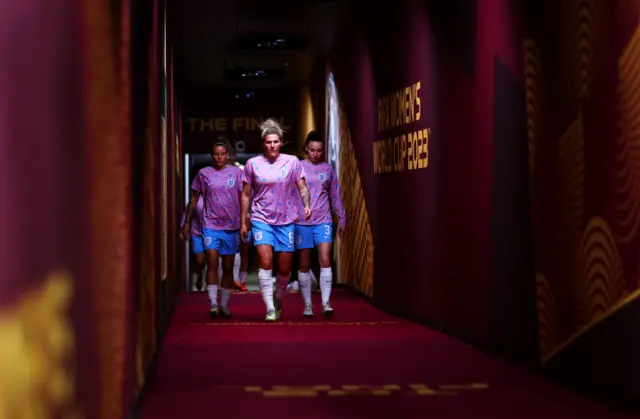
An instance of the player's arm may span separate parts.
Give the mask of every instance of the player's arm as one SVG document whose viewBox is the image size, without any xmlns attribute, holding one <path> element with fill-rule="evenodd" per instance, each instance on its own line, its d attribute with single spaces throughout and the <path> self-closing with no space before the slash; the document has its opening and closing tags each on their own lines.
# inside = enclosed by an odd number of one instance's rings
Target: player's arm
<svg viewBox="0 0 640 419">
<path fill-rule="evenodd" d="M 241 208 L 241 226 L 247 226 L 247 220 L 250 203 L 252 187 L 251 184 L 244 182 L 243 185 L 240 198 Z"/>
<path fill-rule="evenodd" d="M 295 182 L 298 189 L 302 203 L 305 208 L 310 208 L 310 195 L 309 190 L 307 186 L 305 178 L 301 178 Z"/>
<path fill-rule="evenodd" d="M 331 207 L 334 213 L 338 219 L 339 228 L 343 231 L 346 226 L 346 215 L 341 194 L 341 190 L 339 182 L 336 175 L 333 169 L 331 174 L 332 178 L 330 185 L 330 192 Z"/>
<path fill-rule="evenodd" d="M 192 194 L 190 202 L 187 205 L 186 211 L 184 219 L 184 224 L 190 224 L 191 222 L 193 210 L 197 204 L 201 193 L 195 190 L 192 190 Z"/>
</svg>

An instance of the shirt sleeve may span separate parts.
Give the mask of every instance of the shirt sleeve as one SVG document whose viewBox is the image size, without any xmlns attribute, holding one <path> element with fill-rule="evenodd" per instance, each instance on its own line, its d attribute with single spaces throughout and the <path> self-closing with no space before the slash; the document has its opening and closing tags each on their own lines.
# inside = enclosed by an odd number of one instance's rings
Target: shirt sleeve
<svg viewBox="0 0 640 419">
<path fill-rule="evenodd" d="M 184 225 L 186 217 L 186 213 L 188 206 L 188 205 L 184 208 L 181 219 L 180 224 L 181 228 Z"/>
<path fill-rule="evenodd" d="M 292 166 L 292 177 L 296 182 L 304 178 L 305 176 L 305 172 L 303 167 L 299 160 L 296 157 L 293 161 Z"/>
<path fill-rule="evenodd" d="M 236 186 L 239 192 L 241 192 L 243 188 L 244 170 L 237 170 L 236 179 Z"/>
<path fill-rule="evenodd" d="M 339 219 L 339 224 L 342 228 L 346 226 L 346 215 L 342 199 L 340 186 L 339 181 L 336 174 L 331 167 L 331 175 L 330 192 L 331 206 L 333 211 Z"/>
<path fill-rule="evenodd" d="M 203 185 L 203 175 L 201 169 L 197 174 L 192 183 L 191 188 L 202 195 L 204 190 Z"/>
<path fill-rule="evenodd" d="M 252 184 L 253 176 L 253 164 L 249 162 L 245 164 L 244 169 L 242 172 L 241 181 L 241 183 L 245 183 Z"/>
</svg>

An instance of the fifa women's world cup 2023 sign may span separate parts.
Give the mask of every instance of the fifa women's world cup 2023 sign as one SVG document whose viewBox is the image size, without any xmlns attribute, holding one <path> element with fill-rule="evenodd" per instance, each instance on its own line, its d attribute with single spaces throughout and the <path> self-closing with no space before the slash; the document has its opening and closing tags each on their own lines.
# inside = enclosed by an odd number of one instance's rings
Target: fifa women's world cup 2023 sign
<svg viewBox="0 0 640 419">
<path fill-rule="evenodd" d="M 373 142 L 374 174 L 420 170 L 428 168 L 428 147 L 431 128 L 414 128 L 422 125 L 423 117 L 422 106 L 420 94 L 422 83 L 419 81 L 378 99 L 377 104 L 377 130 L 381 138 Z M 408 125 L 413 129 L 407 130 Z"/>
</svg>

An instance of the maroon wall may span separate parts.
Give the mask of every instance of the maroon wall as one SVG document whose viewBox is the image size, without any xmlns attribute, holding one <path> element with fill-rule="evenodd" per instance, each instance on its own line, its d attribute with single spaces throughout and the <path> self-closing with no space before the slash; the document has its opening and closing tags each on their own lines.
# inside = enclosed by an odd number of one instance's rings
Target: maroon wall
<svg viewBox="0 0 640 419">
<path fill-rule="evenodd" d="M 353 11 L 361 25 L 350 29 L 329 62 L 348 121 L 374 237 L 374 302 L 386 309 L 434 323 L 452 333 L 502 352 L 507 356 L 531 358 L 535 322 L 527 221 L 528 197 L 526 146 L 524 142 L 524 118 L 520 38 L 517 30 L 519 13 L 508 0 L 460 0 L 447 2 L 408 0 L 383 3 L 377 8 L 363 7 Z M 374 166 L 375 141 L 421 132 L 430 129 L 428 145 L 422 148 L 420 167 L 410 171 L 410 157 L 404 156 L 402 166 L 379 174 Z M 384 124 L 379 131 L 378 99 L 419 82 L 420 119 L 390 128 Z M 493 263 L 506 258 L 512 263 Z M 520 323 L 509 320 L 515 316 Z"/>
<path fill-rule="evenodd" d="M 508 359 L 543 365 L 546 372 L 585 391 L 638 407 L 640 401 L 637 354 L 640 331 L 635 320 L 640 310 L 640 292 L 638 288 L 639 199 L 636 149 L 638 142 L 638 73 L 640 9 L 636 1 L 578 2 L 487 0 L 424 1 L 401 0 L 355 9 L 352 21 L 365 22 L 349 29 L 330 61 L 353 142 L 374 240 L 374 302 L 382 308 L 431 322 L 452 333 L 479 344 Z M 421 119 L 391 128 L 379 123 L 378 98 L 420 81 Z M 381 148 L 378 141 L 405 135 L 429 127 L 428 167 L 406 170 L 409 159 L 390 142 Z M 376 150 L 389 164 L 375 163 Z"/>
</svg>

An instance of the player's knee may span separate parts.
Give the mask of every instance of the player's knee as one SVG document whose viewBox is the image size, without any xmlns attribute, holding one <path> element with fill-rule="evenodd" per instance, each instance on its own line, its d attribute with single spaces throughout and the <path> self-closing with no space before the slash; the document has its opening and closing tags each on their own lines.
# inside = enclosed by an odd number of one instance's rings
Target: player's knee
<svg viewBox="0 0 640 419">
<path fill-rule="evenodd" d="M 219 265 L 218 257 L 207 255 L 207 261 L 206 259 L 207 269 L 212 270 L 217 270 Z"/>
<path fill-rule="evenodd" d="M 304 273 L 309 271 L 311 266 L 310 262 L 311 261 L 307 258 L 300 257 L 298 261 L 298 269 L 299 271 Z"/>
<path fill-rule="evenodd" d="M 331 266 L 331 260 L 329 256 L 327 254 L 326 256 L 320 255 L 319 258 L 319 264 L 321 268 L 330 268 Z"/>
<path fill-rule="evenodd" d="M 318 260 L 320 267 L 324 267 L 324 268 L 332 266 L 331 265 L 331 248 L 329 245 L 328 247 L 326 243 L 321 243 L 318 247 Z"/>
<path fill-rule="evenodd" d="M 288 266 L 280 266 L 279 264 L 277 271 L 278 276 L 286 276 L 290 274 L 291 274 L 291 264 L 286 265 Z"/>
<path fill-rule="evenodd" d="M 223 262 L 222 267 L 225 272 L 232 272 L 233 270 L 234 265 L 233 260 L 231 257 L 226 256 L 223 258 Z"/>
<path fill-rule="evenodd" d="M 271 270 L 273 267 L 273 257 L 270 255 L 259 255 L 259 265 L 261 269 Z"/>
</svg>

